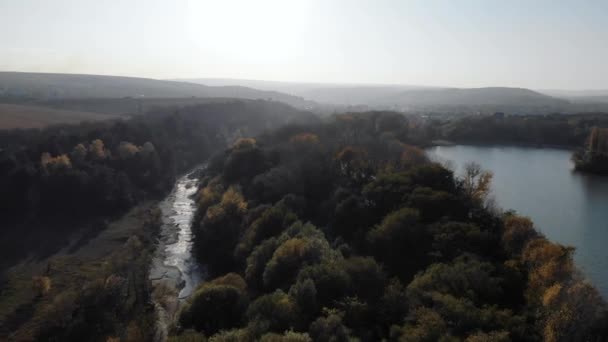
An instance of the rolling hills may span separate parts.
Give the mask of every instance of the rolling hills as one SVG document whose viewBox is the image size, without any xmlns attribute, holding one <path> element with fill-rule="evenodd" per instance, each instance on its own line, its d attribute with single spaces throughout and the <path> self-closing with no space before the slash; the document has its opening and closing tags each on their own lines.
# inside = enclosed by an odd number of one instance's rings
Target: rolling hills
<svg viewBox="0 0 608 342">
<path fill-rule="evenodd" d="M 242 85 L 262 88 L 268 90 L 280 91 L 320 103 L 341 106 L 364 106 L 374 109 L 392 109 L 404 111 L 415 110 L 430 110 L 449 111 L 454 109 L 476 111 L 480 110 L 490 112 L 495 111 L 518 112 L 533 114 L 540 109 L 547 111 L 557 111 L 568 110 L 570 106 L 569 101 L 524 88 L 496 87 L 469 88 L 429 87 L 412 85 L 334 84 L 305 83 L 226 79 L 186 79 L 187 82 L 220 86 L 231 86 Z"/>
<path fill-rule="evenodd" d="M 518 106 L 560 106 L 567 105 L 568 101 L 545 95 L 529 89 L 521 88 L 495 87 L 487 87 L 483 88 L 456 88 L 434 89 L 419 89 L 409 90 L 390 96 L 378 99 L 374 102 L 379 103 L 418 106 L 472 106 L 495 105 Z"/>
<path fill-rule="evenodd" d="M 315 104 L 298 97 L 273 91 L 264 91 L 241 86 L 219 86 L 215 87 L 192 83 L 160 80 L 145 78 L 114 76 L 71 74 L 32 73 L 14 72 L 0 72 L 0 97 L 9 98 L 25 98 L 41 100 L 66 99 L 115 98 L 185 98 L 189 97 L 218 98 L 268 99 L 286 103 L 299 108 L 309 108 Z"/>
</svg>

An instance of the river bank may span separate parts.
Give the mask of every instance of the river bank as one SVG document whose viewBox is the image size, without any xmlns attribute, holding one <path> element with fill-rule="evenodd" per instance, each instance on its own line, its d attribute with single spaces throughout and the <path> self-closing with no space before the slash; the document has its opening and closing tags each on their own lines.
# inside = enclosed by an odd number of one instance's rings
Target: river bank
<svg viewBox="0 0 608 342">
<path fill-rule="evenodd" d="M 162 224 L 158 236 L 156 249 L 152 257 L 149 276 L 153 289 L 153 297 L 158 324 L 156 340 L 165 341 L 168 335 L 168 327 L 173 320 L 180 307 L 182 301 L 188 298 L 199 283 L 204 279 L 206 274 L 205 269 L 199 266 L 192 253 L 192 235 L 191 226 L 196 208 L 194 204 L 193 196 L 196 192 L 198 187 L 198 174 L 203 167 L 199 167 L 177 179 L 173 191 L 158 205 L 161 212 Z"/>
<path fill-rule="evenodd" d="M 608 240 L 608 178 L 578 172 L 574 172 L 570 151 L 561 149 L 504 146 L 486 146 L 456 145 L 436 147 L 427 150 L 432 159 L 440 161 L 451 161 L 457 174 L 462 171 L 464 165 L 468 162 L 478 162 L 483 168 L 494 172 L 491 194 L 500 208 L 516 210 L 521 215 L 529 216 L 534 222 L 539 231 L 552 241 L 576 247 L 574 260 L 583 273 L 600 291 L 604 297 L 608 296 L 608 277 L 605 271 L 608 266 L 608 254 L 604 245 Z"/>
</svg>

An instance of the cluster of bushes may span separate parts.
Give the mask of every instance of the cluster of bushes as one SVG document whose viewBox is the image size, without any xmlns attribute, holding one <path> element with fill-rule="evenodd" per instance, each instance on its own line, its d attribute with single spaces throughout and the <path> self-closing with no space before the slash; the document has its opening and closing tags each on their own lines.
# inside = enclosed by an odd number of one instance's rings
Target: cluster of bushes
<svg viewBox="0 0 608 342">
<path fill-rule="evenodd" d="M 278 103 L 262 101 L 227 101 L 176 109 L 161 109 L 133 119 L 110 122 L 86 123 L 80 125 L 54 127 L 43 130 L 28 130 L 0 131 L 0 213 L 5 224 L 0 229 L 0 241 L 11 241 L 3 247 L 9 256 L 24 250 L 35 252 L 37 243 L 32 242 L 24 246 L 23 230 L 30 230 L 29 236 L 37 236 L 50 232 L 43 238 L 51 240 L 58 236 L 59 240 L 65 241 L 65 235 L 72 227 L 81 228 L 83 222 L 87 224 L 120 214 L 143 200 L 158 198 L 172 189 L 176 174 L 183 172 L 208 158 L 210 154 L 225 147 L 227 141 L 244 134 L 256 134 L 289 122 L 309 122 L 315 119 L 312 115 Z M 99 228 L 103 224 L 92 224 Z"/>
<path fill-rule="evenodd" d="M 388 113 L 337 115 L 329 122 L 312 126 L 291 126 L 254 139 L 241 139 L 211 161 L 197 196 L 198 210 L 194 225 L 196 251 L 200 261 L 210 269 L 210 279 L 199 286 L 181 312 L 172 341 L 208 340 L 213 341 L 374 341 L 383 339 L 405 341 L 551 341 L 596 340 L 606 339 L 604 303 L 595 290 L 580 279 L 572 266 L 571 249 L 548 242 L 535 231 L 528 220 L 512 215 L 497 214 L 483 202 L 492 176 L 472 165 L 462 179 L 455 178 L 451 171 L 428 161 L 421 150 L 411 145 L 415 135 L 407 118 Z"/>
</svg>

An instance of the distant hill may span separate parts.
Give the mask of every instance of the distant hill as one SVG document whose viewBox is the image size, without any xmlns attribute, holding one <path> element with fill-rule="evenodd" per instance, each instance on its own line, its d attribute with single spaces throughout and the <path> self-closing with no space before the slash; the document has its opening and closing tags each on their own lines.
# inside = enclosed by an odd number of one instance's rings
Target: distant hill
<svg viewBox="0 0 608 342">
<path fill-rule="evenodd" d="M 430 87 L 411 85 L 364 85 L 306 83 L 229 79 L 188 79 L 189 82 L 212 85 L 241 85 L 284 92 L 320 103 L 326 104 L 348 106 L 365 106 L 373 109 L 418 110 L 432 110 L 445 111 L 456 110 L 469 111 L 473 110 L 486 112 L 501 111 L 516 113 L 544 113 L 569 109 L 569 102 L 564 99 L 554 97 L 531 90 L 522 88 L 495 87 L 477 88 L 464 88 Z"/>
<path fill-rule="evenodd" d="M 44 107 L 28 105 L 0 104 L 0 129 L 29 128 L 41 128 L 57 124 L 68 124 L 79 123 L 85 121 L 94 121 L 112 119 L 118 118 L 118 116 L 84 111 L 79 111 L 56 109 Z"/>
<path fill-rule="evenodd" d="M 595 96 L 583 96 L 569 99 L 572 100 L 570 101 L 581 103 L 589 103 L 604 104 L 608 104 L 608 95 L 599 95 Z"/>
<path fill-rule="evenodd" d="M 604 105 L 608 104 L 608 90 L 539 90 L 539 92 L 552 96 L 563 98 L 577 104 L 588 104 Z"/>
<path fill-rule="evenodd" d="M 8 72 L 0 72 L 0 98 L 27 98 L 40 100 L 65 99 L 105 98 L 143 97 L 150 98 L 182 98 L 187 97 L 220 98 L 267 99 L 286 103 L 299 108 L 309 108 L 314 106 L 315 104 L 302 98 L 273 91 L 264 91 L 241 86 L 207 86 L 199 84 L 143 78 L 93 75 Z"/>
<path fill-rule="evenodd" d="M 573 90 L 551 89 L 539 89 L 538 92 L 551 96 L 569 99 L 601 97 L 608 97 L 608 89 L 603 89 L 581 90 Z"/>
<path fill-rule="evenodd" d="M 527 89 L 521 88 L 493 87 L 487 87 L 485 88 L 464 88 L 424 89 L 410 90 L 388 97 L 377 99 L 377 103 L 402 105 L 421 106 L 481 106 L 494 105 L 517 106 L 560 106 L 567 105 L 568 101 L 556 98 Z"/>
<path fill-rule="evenodd" d="M 183 79 L 183 81 L 212 86 L 243 86 L 272 91 L 276 91 L 289 94 L 320 103 L 335 105 L 363 105 L 368 104 L 377 99 L 397 94 L 403 91 L 415 89 L 434 89 L 429 87 L 410 85 L 393 85 L 359 84 L 321 83 L 293 82 L 288 82 L 257 80 L 237 79 L 207 78 L 197 78 L 195 79 Z"/>
</svg>

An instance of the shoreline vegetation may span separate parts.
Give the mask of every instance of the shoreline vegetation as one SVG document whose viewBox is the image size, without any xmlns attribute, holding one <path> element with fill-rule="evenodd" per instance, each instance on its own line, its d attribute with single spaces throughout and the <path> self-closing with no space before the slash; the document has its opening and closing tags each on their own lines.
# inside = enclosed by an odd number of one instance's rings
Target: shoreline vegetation
<svg viewBox="0 0 608 342">
<path fill-rule="evenodd" d="M 426 122 L 394 112 L 339 113 L 323 119 L 280 103 L 258 100 L 229 100 L 175 109 L 160 109 L 124 121 L 91 123 L 24 131 L 0 131 L 0 208 L 6 223 L 0 230 L 1 246 L 6 252 L 0 279 L 0 337 L 30 340 L 93 341 L 128 341 L 161 340 L 169 334 L 169 341 L 324 341 L 337 340 L 539 341 L 600 340 L 608 338 L 606 302 L 582 277 L 571 260 L 574 249 L 547 241 L 527 218 L 497 212 L 485 198 L 493 176 L 476 165 L 469 165 L 462 177 L 428 159 L 422 148 L 434 140 L 466 142 L 515 141 L 577 144 L 604 116 L 524 118 L 498 117 Z M 177 305 L 175 289 L 149 285 L 150 256 L 158 238 L 159 214 L 155 206 L 174 186 L 176 176 L 207 159 L 208 167 L 200 176 L 193 229 L 196 258 L 211 272 L 208 280 L 199 285 L 184 305 Z M 160 327 L 157 313 L 167 315 Z M 16 263 L 28 256 L 29 263 Z"/>
<path fill-rule="evenodd" d="M 499 214 L 484 200 L 493 176 L 472 163 L 461 177 L 455 177 L 451 171 L 427 160 L 423 150 L 410 144 L 418 138 L 404 117 L 386 113 L 340 114 L 321 125 L 288 127 L 258 137 L 237 140 L 228 150 L 213 157 L 197 195 L 198 209 L 194 225 L 195 245 L 200 262 L 209 266 L 211 279 L 201 284 L 181 312 L 171 341 L 201 340 L 224 341 L 329 341 L 338 336 L 340 340 L 485 341 L 550 341 L 603 340 L 608 336 L 606 303 L 594 287 L 584 280 L 572 261 L 573 248 L 552 243 L 535 230 L 532 221 L 513 213 Z"/>
<path fill-rule="evenodd" d="M 608 176 L 608 128 L 602 128 L 594 127 L 591 131 L 586 145 L 584 149 L 576 151 L 573 155 L 572 159 L 575 164 L 575 169 L 579 171 L 596 174 L 599 175 Z"/>
<path fill-rule="evenodd" d="M 603 113 L 558 114 L 546 115 L 501 115 L 468 116 L 457 118 L 438 119 L 430 120 L 427 130 L 432 132 L 433 139 L 464 144 L 475 144 L 492 145 L 499 144 L 525 146 L 567 147 L 577 149 L 584 145 L 594 127 L 608 127 L 608 115 Z"/>
</svg>

